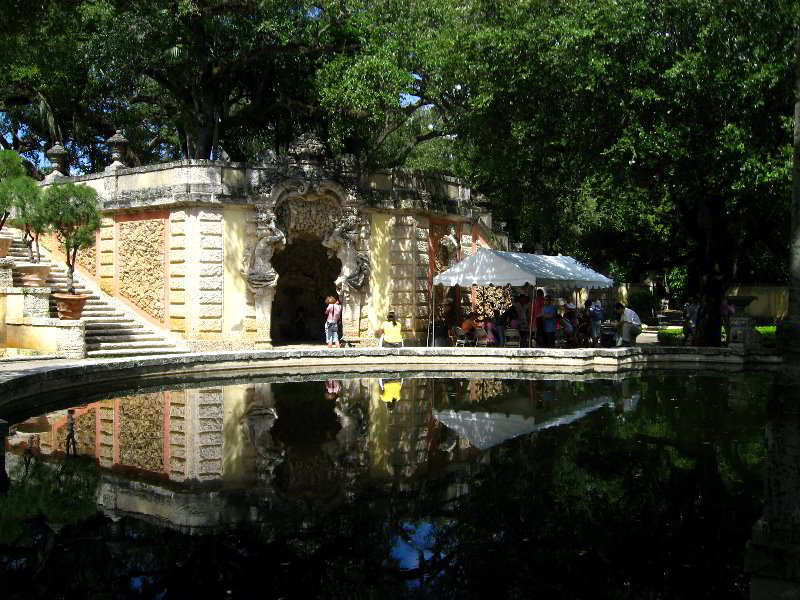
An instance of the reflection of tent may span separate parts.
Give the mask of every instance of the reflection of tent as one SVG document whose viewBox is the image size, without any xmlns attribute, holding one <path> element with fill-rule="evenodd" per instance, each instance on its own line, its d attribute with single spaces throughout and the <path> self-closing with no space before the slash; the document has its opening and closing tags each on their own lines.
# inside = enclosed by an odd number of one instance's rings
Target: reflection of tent
<svg viewBox="0 0 800 600">
<path fill-rule="evenodd" d="M 488 249 L 479 249 L 475 254 L 461 261 L 446 271 L 433 278 L 433 285 L 439 285 L 468 287 L 472 285 L 521 286 L 528 284 L 541 287 L 603 288 L 613 286 L 613 280 L 594 271 L 568 256 L 553 256 L 501 251 Z"/>
<path fill-rule="evenodd" d="M 483 248 L 432 279 L 434 285 L 469 287 L 473 285 L 513 286 L 518 287 L 528 284 L 541 287 L 599 288 L 611 287 L 614 283 L 611 279 L 588 268 L 570 256 L 554 256 L 502 251 Z M 435 304 L 431 314 L 435 316 Z M 435 292 L 432 301 L 435 303 Z"/>
<path fill-rule="evenodd" d="M 607 396 L 599 397 L 575 410 L 566 414 L 537 421 L 536 418 L 513 414 L 461 411 L 447 410 L 440 411 L 433 409 L 434 417 L 459 435 L 466 438 L 472 446 L 480 450 L 485 450 L 515 437 L 544 429 L 568 424 L 581 418 L 587 414 L 611 402 L 611 398 Z"/>
</svg>

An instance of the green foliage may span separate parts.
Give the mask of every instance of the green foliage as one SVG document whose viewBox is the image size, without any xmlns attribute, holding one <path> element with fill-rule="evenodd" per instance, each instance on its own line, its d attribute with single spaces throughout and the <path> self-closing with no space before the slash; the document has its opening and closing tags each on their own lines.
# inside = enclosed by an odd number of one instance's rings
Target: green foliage
<svg viewBox="0 0 800 600">
<path fill-rule="evenodd" d="M 673 327 L 657 331 L 657 337 L 659 344 L 669 346 L 679 346 L 684 344 L 684 332 L 682 327 Z"/>
<path fill-rule="evenodd" d="M 101 227 L 97 203 L 97 193 L 94 189 L 84 185 L 76 185 L 72 183 L 53 184 L 46 188 L 43 194 L 43 217 L 58 235 L 64 246 L 68 270 L 68 292 L 74 293 L 73 275 L 77 251 L 88 247 L 94 244 L 96 231 Z"/>
<path fill-rule="evenodd" d="M 636 289 L 628 296 L 627 303 L 628 307 L 634 310 L 641 318 L 649 318 L 654 317 L 658 310 L 660 305 L 658 301 L 649 290 L 641 289 Z"/>
<path fill-rule="evenodd" d="M 763 347 L 768 348 L 776 348 L 776 326 L 756 326 L 755 328 L 760 336 L 761 342 Z"/>
<path fill-rule="evenodd" d="M 667 271 L 666 278 L 667 289 L 673 301 L 675 306 L 683 306 L 687 299 L 689 294 L 688 287 L 688 268 L 684 265 L 671 268 Z"/>
<path fill-rule="evenodd" d="M 41 516 L 51 523 L 62 525 L 93 515 L 96 511 L 95 496 L 99 478 L 96 466 L 85 461 L 68 459 L 57 465 L 46 464 L 38 460 L 33 460 L 28 472 L 23 472 L 21 465 L 17 472 L 11 472 L 12 485 L 8 493 L 0 496 L 0 545 L 9 545 L 14 543 L 24 531 L 24 521 Z"/>
<path fill-rule="evenodd" d="M 1 230 L 17 196 L 21 193 L 23 185 L 21 182 L 25 176 L 25 171 L 22 165 L 22 160 L 18 153 L 10 150 L 0 150 L 0 230 Z"/>
</svg>

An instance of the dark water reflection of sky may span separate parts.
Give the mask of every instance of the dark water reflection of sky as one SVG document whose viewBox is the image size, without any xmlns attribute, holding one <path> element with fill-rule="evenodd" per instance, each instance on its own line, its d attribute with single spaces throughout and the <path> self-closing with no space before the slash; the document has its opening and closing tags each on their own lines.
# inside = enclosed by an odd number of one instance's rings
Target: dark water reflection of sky
<svg viewBox="0 0 800 600">
<path fill-rule="evenodd" d="M 390 597 L 695 598 L 745 598 L 747 586 L 742 570 L 744 546 L 762 507 L 765 401 L 770 373 L 658 373 L 624 378 L 542 379 L 439 379 L 396 376 L 299 382 L 240 379 L 234 384 L 197 383 L 168 385 L 79 401 L 70 417 L 66 407 L 16 423 L 6 441 L 6 467 L 11 477 L 10 490 L 0 498 L 0 581 L 16 594 L 31 590 L 60 597 L 220 597 L 349 598 Z M 64 455 L 72 420 L 77 457 Z"/>
</svg>

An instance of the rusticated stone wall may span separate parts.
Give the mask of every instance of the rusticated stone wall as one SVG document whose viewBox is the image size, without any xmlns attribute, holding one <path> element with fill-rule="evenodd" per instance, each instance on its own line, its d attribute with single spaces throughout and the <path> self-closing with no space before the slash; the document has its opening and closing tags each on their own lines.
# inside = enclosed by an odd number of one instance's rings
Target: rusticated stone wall
<svg viewBox="0 0 800 600">
<path fill-rule="evenodd" d="M 143 219 L 119 222 L 118 259 L 118 287 L 120 294 L 158 321 L 165 321 L 165 277 L 164 270 L 165 250 L 164 246 L 166 226 L 165 219 Z"/>
<path fill-rule="evenodd" d="M 222 210 L 201 209 L 197 213 L 197 225 L 199 236 L 199 243 L 193 249 L 192 256 L 195 260 L 199 259 L 199 288 L 193 302 L 198 305 L 198 325 L 199 337 L 207 339 L 216 339 L 222 333 L 223 295 L 223 231 L 224 227 Z"/>
<path fill-rule="evenodd" d="M 77 253 L 76 260 L 77 264 L 88 272 L 93 276 L 97 276 L 96 261 L 96 244 L 82 250 Z"/>
<path fill-rule="evenodd" d="M 115 223 L 113 217 L 105 216 L 101 217 L 100 228 L 97 238 L 97 250 L 99 254 L 99 272 L 97 273 L 101 289 L 108 294 L 113 294 L 114 288 L 114 277 L 115 273 L 114 258 L 115 234 Z"/>
<path fill-rule="evenodd" d="M 186 393 L 182 390 L 168 391 L 169 397 L 169 474 L 171 479 L 182 482 L 186 477 L 187 462 L 186 433 L 187 416 Z"/>
<path fill-rule="evenodd" d="M 170 213 L 169 244 L 169 327 L 170 331 L 183 335 L 187 333 L 188 329 L 186 307 L 186 293 L 187 285 L 186 280 L 187 214 L 186 210 L 175 210 Z"/>
<path fill-rule="evenodd" d="M 96 243 L 88 248 L 78 252 L 76 259 L 79 266 L 88 272 L 93 276 L 97 276 L 96 259 L 96 251 L 97 253 Z M 63 259 L 64 255 L 64 247 L 63 242 L 59 235 L 55 234 L 49 234 L 40 236 L 39 243 L 40 247 L 44 248 L 50 252 L 59 254 Z M 35 254 L 35 244 L 34 246 L 34 256 Z"/>
<path fill-rule="evenodd" d="M 119 456 L 121 464 L 153 472 L 163 472 L 164 465 L 164 392 L 157 392 L 121 397 L 119 405 Z"/>
<path fill-rule="evenodd" d="M 114 464 L 115 441 L 114 422 L 115 424 L 114 405 L 114 400 L 104 400 L 97 404 L 96 409 L 98 412 L 100 429 L 98 439 L 99 448 L 98 455 L 99 464 L 104 467 L 110 467 Z"/>
</svg>

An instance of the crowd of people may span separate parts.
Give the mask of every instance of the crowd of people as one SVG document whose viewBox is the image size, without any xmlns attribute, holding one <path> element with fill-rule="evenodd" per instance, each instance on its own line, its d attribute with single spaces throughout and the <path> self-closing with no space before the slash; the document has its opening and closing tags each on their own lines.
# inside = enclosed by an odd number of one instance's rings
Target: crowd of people
<svg viewBox="0 0 800 600">
<path fill-rule="evenodd" d="M 505 346 L 511 331 L 518 332 L 514 339 L 522 339 L 525 345 L 552 348 L 556 347 L 557 339 L 562 340 L 565 347 L 583 347 L 603 345 L 629 346 L 635 344 L 636 338 L 642 331 L 642 323 L 636 312 L 620 303 L 615 304 L 611 315 L 615 321 L 613 340 L 604 340 L 602 326 L 604 315 L 602 304 L 599 299 L 590 296 L 580 308 L 570 301 L 559 305 L 540 288 L 532 301 L 525 293 L 517 296 L 509 307 L 502 311 L 496 309 L 491 317 L 480 318 L 477 312 L 469 312 L 461 322 L 456 334 L 473 343 L 481 341 L 488 346 Z M 376 331 L 379 347 L 403 347 L 402 326 L 394 310 L 389 310 L 384 321 Z M 333 295 L 326 298 L 325 317 L 325 336 L 328 347 L 341 347 L 338 333 L 342 310 L 340 302 Z"/>
<path fill-rule="evenodd" d="M 484 340 L 487 345 L 505 346 L 509 329 L 519 332 L 523 340 L 539 347 L 554 348 L 557 340 L 563 340 L 564 347 L 578 347 L 597 346 L 601 344 L 623 346 L 634 344 L 637 336 L 641 333 L 641 320 L 633 310 L 617 302 L 609 316 L 616 320 L 613 340 L 602 340 L 603 334 L 602 325 L 604 314 L 601 300 L 591 296 L 580 308 L 571 302 L 564 302 L 559 306 L 550 295 L 546 295 L 543 290 L 537 290 L 534 300 L 523 294 L 517 297 L 505 311 L 495 310 L 491 317 L 480 319 L 476 312 L 470 312 L 460 324 L 460 332 L 470 341 Z"/>
</svg>

